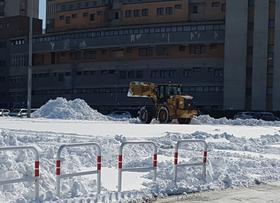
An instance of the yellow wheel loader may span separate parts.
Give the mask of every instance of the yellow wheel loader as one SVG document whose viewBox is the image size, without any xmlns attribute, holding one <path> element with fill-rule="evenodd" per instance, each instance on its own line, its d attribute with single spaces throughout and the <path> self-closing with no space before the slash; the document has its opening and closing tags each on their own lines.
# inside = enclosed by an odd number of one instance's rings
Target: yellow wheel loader
<svg viewBox="0 0 280 203">
<path fill-rule="evenodd" d="M 152 106 L 145 106 L 141 107 L 138 113 L 139 118 L 142 123 L 149 123 L 155 118 L 161 123 L 170 123 L 173 119 L 177 119 L 178 123 L 183 124 L 189 124 L 194 116 L 198 114 L 197 110 L 192 107 L 192 101 L 193 97 L 188 95 L 182 95 L 182 85 L 178 84 L 158 84 L 146 82 L 131 82 L 129 86 L 128 97 L 143 97 L 150 98 L 154 105 Z"/>
</svg>

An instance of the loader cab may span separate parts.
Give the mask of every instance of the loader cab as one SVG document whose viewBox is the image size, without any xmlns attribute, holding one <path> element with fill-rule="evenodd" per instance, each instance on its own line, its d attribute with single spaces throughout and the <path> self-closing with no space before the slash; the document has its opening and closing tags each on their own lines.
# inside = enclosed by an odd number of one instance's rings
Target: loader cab
<svg viewBox="0 0 280 203">
<path fill-rule="evenodd" d="M 181 85 L 173 85 L 167 84 L 169 85 L 158 85 L 157 92 L 157 96 L 159 99 L 160 104 L 162 102 L 168 101 L 166 100 L 171 96 L 181 95 L 182 93 L 182 89 Z"/>
</svg>

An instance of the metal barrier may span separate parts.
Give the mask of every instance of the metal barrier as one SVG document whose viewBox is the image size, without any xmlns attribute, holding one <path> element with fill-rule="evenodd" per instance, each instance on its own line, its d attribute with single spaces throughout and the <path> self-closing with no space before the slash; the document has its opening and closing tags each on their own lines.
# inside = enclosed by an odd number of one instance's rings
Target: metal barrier
<svg viewBox="0 0 280 203">
<path fill-rule="evenodd" d="M 122 172 L 125 171 L 129 171 L 133 172 L 137 171 L 146 172 L 152 170 L 154 171 L 153 181 L 156 181 L 157 171 L 157 147 L 155 143 L 153 142 L 125 142 L 123 143 L 122 143 L 119 149 L 118 162 L 118 192 L 121 192 L 122 188 Z M 152 167 L 147 167 L 129 168 L 123 168 L 123 164 L 122 166 L 123 160 L 123 148 L 128 145 L 152 145 L 154 149 L 154 151 L 152 163 Z"/>
<path fill-rule="evenodd" d="M 177 181 L 177 174 L 178 166 L 186 167 L 193 166 L 203 166 L 203 177 L 205 181 L 206 179 L 206 174 L 207 156 L 207 147 L 208 149 L 207 143 L 203 140 L 181 140 L 179 141 L 178 141 L 175 147 L 174 160 L 174 178 L 175 184 Z M 202 162 L 192 163 L 182 164 L 178 164 L 178 155 L 179 157 L 178 151 L 181 144 L 183 144 L 184 143 L 200 143 L 204 144 L 204 147 L 203 158 Z"/>
<path fill-rule="evenodd" d="M 58 150 L 57 154 L 56 167 L 56 188 L 57 196 L 60 197 L 60 189 L 61 179 L 64 178 L 69 178 L 77 176 L 82 176 L 86 175 L 97 174 L 97 193 L 100 194 L 101 186 L 101 150 L 100 146 L 96 143 L 86 143 L 78 144 L 80 143 L 75 143 L 73 144 L 69 144 L 61 145 Z M 63 174 L 61 176 L 61 154 L 63 149 L 66 148 L 80 147 L 84 147 L 85 146 L 94 146 L 97 150 L 97 170 L 91 171 L 75 172 L 77 173 Z"/>
<path fill-rule="evenodd" d="M 16 183 L 27 182 L 33 182 L 34 180 L 35 185 L 35 187 L 34 198 L 37 203 L 39 200 L 39 174 L 40 176 L 39 167 L 39 155 L 38 151 L 35 147 L 31 146 L 18 146 L 16 147 L 0 147 L 0 151 L 10 151 L 25 150 L 29 150 L 33 151 L 35 156 L 34 169 L 34 177 L 32 178 L 28 177 L 24 178 L 13 179 L 9 180 L 0 181 L 0 185 L 12 184 Z"/>
</svg>

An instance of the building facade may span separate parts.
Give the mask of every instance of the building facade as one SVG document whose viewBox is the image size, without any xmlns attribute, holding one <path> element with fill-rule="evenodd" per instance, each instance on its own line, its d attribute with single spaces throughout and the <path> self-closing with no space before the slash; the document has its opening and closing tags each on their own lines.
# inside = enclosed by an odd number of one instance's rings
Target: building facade
<svg viewBox="0 0 280 203">
<path fill-rule="evenodd" d="M 4 17 L 21 16 L 30 16 L 30 12 L 29 10 L 31 1 L 33 1 L 33 9 L 32 14 L 33 18 L 39 18 L 39 0 L 0 0 L 0 17 Z"/>
<path fill-rule="evenodd" d="M 38 107 L 51 98 L 62 96 L 69 99 L 80 98 L 84 99 L 92 106 L 100 110 L 107 111 L 117 109 L 136 109 L 148 100 L 127 97 L 128 86 L 129 82 L 134 80 L 161 83 L 178 83 L 183 84 L 183 92 L 195 96 L 194 104 L 202 109 L 215 110 L 259 110 L 280 111 L 280 97 L 277 93 L 280 89 L 280 69 L 278 58 L 280 49 L 279 32 L 280 20 L 279 15 L 280 0 L 139 0 L 78 0 L 47 0 L 47 34 L 35 36 L 33 42 L 33 106 Z M 28 51 L 25 43 L 16 44 L 12 42 L 18 39 L 10 38 L 8 45 L 8 78 L 9 88 L 7 105 L 13 106 L 23 104 L 26 100 L 26 67 L 20 60 Z M 20 40 L 26 41 L 24 37 Z"/>
<path fill-rule="evenodd" d="M 227 1 L 225 45 L 225 61 L 224 70 L 225 74 L 224 79 L 224 109 L 241 109 L 279 111 L 280 103 L 279 90 L 280 92 L 279 79 L 279 70 L 280 66 L 279 59 L 279 30 L 280 0 L 241 0 L 231 1 Z"/>
</svg>

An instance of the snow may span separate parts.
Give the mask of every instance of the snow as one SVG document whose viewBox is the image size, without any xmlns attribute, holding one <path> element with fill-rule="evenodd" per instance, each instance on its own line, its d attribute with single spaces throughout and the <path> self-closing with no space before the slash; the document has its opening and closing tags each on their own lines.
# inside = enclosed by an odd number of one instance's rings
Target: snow
<svg viewBox="0 0 280 203">
<path fill-rule="evenodd" d="M 213 131 L 209 132 L 210 126 L 201 130 L 202 125 L 185 126 L 181 130 L 180 125 L 146 125 L 107 121 L 100 122 L 55 120 L 66 130 L 72 125 L 76 128 L 83 129 L 91 126 L 106 130 L 107 134 L 100 134 L 100 130 L 93 130 L 85 134 L 69 134 L 58 132 L 54 120 L 48 119 L 37 120 L 0 118 L 0 146 L 32 145 L 38 147 L 41 157 L 41 179 L 40 183 L 41 189 L 41 200 L 58 201 L 55 192 L 55 177 L 54 173 L 56 153 L 59 145 L 65 143 L 88 142 L 98 142 L 102 148 L 102 193 L 100 202 L 115 202 L 121 198 L 125 203 L 125 199 L 139 199 L 143 197 L 152 198 L 152 193 L 161 196 L 186 192 L 200 191 L 253 185 L 256 181 L 265 182 L 280 180 L 280 164 L 279 160 L 280 148 L 276 147 L 280 142 L 280 135 L 271 130 L 263 134 L 247 137 L 236 136 L 226 131 L 231 128 L 235 128 L 236 132 L 245 126 L 219 126 L 223 130 L 215 130 L 218 126 L 212 126 Z M 158 179 L 155 185 L 151 182 L 153 173 L 124 172 L 123 179 L 123 190 L 122 197 L 116 197 L 117 177 L 117 161 L 118 148 L 123 141 L 138 141 L 143 140 L 156 142 L 159 148 Z M 177 187 L 173 181 L 173 171 L 172 162 L 175 142 L 182 139 L 203 139 L 209 143 L 209 158 L 207 180 L 206 184 L 201 177 L 201 167 L 191 167 L 187 170 L 179 167 Z M 1 153 L 0 160 L 1 179 L 23 176 L 31 176 L 33 172 L 32 152 L 22 152 L 18 153 Z M 85 171 L 96 168 L 95 150 L 91 148 L 83 148 L 81 149 L 70 149 L 63 151 L 62 173 L 78 171 Z M 96 175 L 92 175 L 62 181 L 62 195 L 63 199 L 80 200 L 95 197 L 96 187 Z M 124 167 L 135 167 L 150 166 L 151 160 L 152 148 L 147 146 L 133 147 L 127 146 L 124 151 Z M 0 187 L 0 200 L 6 202 L 19 200 L 29 202 L 33 194 L 29 189 L 34 187 L 31 183 L 10 185 Z M 179 161 L 183 163 L 197 160 L 202 158 L 202 146 L 198 145 L 186 146 L 188 150 L 180 149 Z M 14 130 L 12 125 L 4 129 L 2 123 L 15 123 Z M 44 124 L 42 128 L 37 126 L 37 124 Z M 251 126 L 256 129 L 261 127 Z M 270 129 L 276 127 L 264 127 Z M 151 134 L 146 137 L 146 133 Z"/>
<path fill-rule="evenodd" d="M 50 100 L 44 105 L 39 109 L 32 114 L 32 117 L 37 118 L 61 119 L 84 120 L 94 120 L 101 121 L 108 120 L 110 119 L 95 110 L 92 109 L 84 100 L 80 99 L 70 100 L 68 101 L 64 98 L 60 98 L 60 97 L 54 100 Z"/>
<path fill-rule="evenodd" d="M 102 194 L 96 197 L 96 175 L 91 175 L 62 180 L 61 188 L 63 200 L 71 202 L 139 202 L 154 199 L 154 196 L 163 197 L 167 195 L 214 190 L 218 190 L 235 187 L 247 187 L 258 183 L 276 181 L 280 181 L 280 127 L 279 122 L 269 122 L 257 120 L 243 120 L 215 119 L 208 116 L 198 116 L 193 120 L 191 125 L 163 124 L 154 123 L 149 125 L 139 124 L 138 120 L 118 120 L 107 117 L 90 108 L 84 101 L 79 99 L 68 101 L 62 98 L 50 101 L 35 112 L 32 119 L 6 118 L 0 118 L 0 146 L 15 146 L 28 145 L 35 146 L 40 152 L 40 202 L 61 202 L 55 193 L 55 163 L 57 151 L 59 146 L 66 143 L 75 143 L 94 142 L 99 143 L 102 149 Z M 156 142 L 158 149 L 158 171 L 157 181 L 153 183 L 153 172 L 123 172 L 123 193 L 117 194 L 117 181 L 118 177 L 117 158 L 119 147 L 124 141 L 144 141 Z M 202 177 L 202 167 L 178 167 L 178 183 L 174 182 L 173 158 L 175 142 L 183 139 L 198 139 L 207 140 L 209 147 L 209 158 L 207 168 L 207 178 L 206 183 Z M 31 178 L 33 174 L 34 161 L 32 152 L 19 150 L 19 152 L 0 152 L 0 180 L 4 180 L 22 177 Z M 96 152 L 94 148 L 88 147 L 79 148 L 63 149 L 61 174 L 75 172 L 96 170 Z M 141 145 L 139 146 L 125 146 L 123 154 L 124 168 L 139 167 L 151 167 L 153 150 L 151 146 Z M 0 202 L 7 202 L 24 203 L 32 201 L 34 187 L 32 183 L 22 183 L 18 184 L 0 186 Z M 200 144 L 188 144 L 181 147 L 179 151 L 179 163 L 197 162 L 202 160 L 203 148 Z"/>
<path fill-rule="evenodd" d="M 225 118 L 214 119 L 216 118 L 211 117 L 208 115 L 201 115 L 193 119 L 192 123 L 198 124 L 223 125 L 234 125 L 253 126 L 276 126 L 280 127 L 280 121 L 266 121 L 255 119 L 228 119 L 224 117 Z"/>
</svg>

